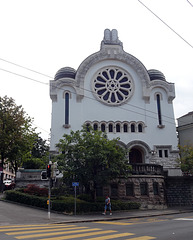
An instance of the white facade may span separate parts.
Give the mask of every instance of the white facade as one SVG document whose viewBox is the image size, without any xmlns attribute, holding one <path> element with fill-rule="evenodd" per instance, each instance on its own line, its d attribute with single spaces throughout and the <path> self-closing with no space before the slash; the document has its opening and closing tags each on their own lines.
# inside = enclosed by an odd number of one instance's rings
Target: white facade
<svg viewBox="0 0 193 240">
<path fill-rule="evenodd" d="M 167 170 L 176 168 L 176 159 L 178 155 L 176 128 L 172 101 L 175 97 L 175 93 L 174 84 L 167 82 L 164 76 L 160 71 L 154 70 L 147 70 L 143 64 L 136 58 L 123 50 L 122 42 L 118 38 L 117 30 L 111 30 L 106 29 L 104 33 L 104 38 L 102 42 L 100 51 L 89 56 L 82 62 L 77 70 L 67 67 L 61 69 L 56 73 L 55 80 L 50 81 L 50 96 L 52 100 L 51 146 L 50 151 L 57 152 L 56 145 L 65 133 L 69 134 L 71 130 L 75 131 L 81 129 L 83 124 L 88 124 L 103 131 L 107 132 L 109 139 L 120 137 L 120 143 L 125 147 L 130 149 L 130 163 L 147 163 L 160 164 Z"/>
</svg>

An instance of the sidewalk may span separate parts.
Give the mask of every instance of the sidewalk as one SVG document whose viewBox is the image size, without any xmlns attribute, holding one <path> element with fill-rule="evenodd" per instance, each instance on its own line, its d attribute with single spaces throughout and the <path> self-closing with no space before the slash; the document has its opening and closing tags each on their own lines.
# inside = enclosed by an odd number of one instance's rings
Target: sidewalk
<svg viewBox="0 0 193 240">
<path fill-rule="evenodd" d="M 0 195 L 0 225 L 13 224 L 24 224 L 47 223 L 76 223 L 81 222 L 104 221 L 120 220 L 136 218 L 151 217 L 160 216 L 173 214 L 177 214 L 189 212 L 193 212 L 193 208 L 189 207 L 190 208 L 170 208 L 162 210 L 141 210 L 119 211 L 114 211 L 111 217 L 107 211 L 107 215 L 102 215 L 102 212 L 98 213 L 80 214 L 74 215 L 70 215 L 59 213 L 53 212 L 51 211 L 49 220 L 48 215 L 49 217 L 47 210 L 38 209 L 29 206 L 25 206 L 16 203 L 4 201 Z"/>
<path fill-rule="evenodd" d="M 173 209 L 168 208 L 170 209 L 160 210 L 139 210 L 121 211 L 117 211 L 113 212 L 113 214 L 111 217 L 108 212 L 105 216 L 100 213 L 96 213 L 72 216 L 65 216 L 64 214 L 63 218 L 62 223 L 71 223 L 82 222 L 101 221 L 105 221 L 120 220 L 138 218 L 151 217 L 167 215 L 184 213 L 189 212 L 193 212 L 193 209 L 189 208 L 177 208 Z"/>
</svg>

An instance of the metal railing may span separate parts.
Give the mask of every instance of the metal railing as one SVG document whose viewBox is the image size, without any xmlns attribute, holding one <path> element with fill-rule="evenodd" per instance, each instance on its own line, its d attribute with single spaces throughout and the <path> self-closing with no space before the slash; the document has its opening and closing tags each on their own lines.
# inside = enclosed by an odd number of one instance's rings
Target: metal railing
<svg viewBox="0 0 193 240">
<path fill-rule="evenodd" d="M 132 168 L 131 173 L 133 175 L 162 175 L 162 176 L 164 175 L 163 166 L 154 164 L 131 164 Z"/>
</svg>

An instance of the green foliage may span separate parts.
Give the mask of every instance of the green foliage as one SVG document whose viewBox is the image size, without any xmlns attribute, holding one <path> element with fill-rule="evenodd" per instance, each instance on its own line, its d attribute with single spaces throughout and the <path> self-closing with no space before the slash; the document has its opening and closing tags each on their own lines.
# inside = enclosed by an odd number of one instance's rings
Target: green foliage
<svg viewBox="0 0 193 240">
<path fill-rule="evenodd" d="M 33 142 L 36 136 L 34 127 L 32 129 L 32 119 L 26 114 L 21 106 L 17 106 L 14 100 L 5 96 L 4 98 L 0 97 L 0 147 L 1 167 L 3 167 L 5 163 L 5 159 L 10 163 L 15 172 L 17 171 L 18 167 L 20 167 L 25 157 L 30 154 L 30 152 L 33 146 Z M 2 184 L 3 174 L 1 174 L 1 182 Z"/>
<path fill-rule="evenodd" d="M 46 142 L 46 140 L 44 140 L 39 136 L 37 134 L 36 138 L 33 143 L 33 147 L 30 155 L 24 159 L 23 164 L 23 168 L 28 169 L 45 169 L 46 166 L 48 162 L 49 154 L 49 147 Z"/>
<path fill-rule="evenodd" d="M 186 173 L 187 174 L 193 174 L 193 146 L 189 145 L 184 145 L 186 146 L 179 146 L 180 154 L 179 164 L 181 168 L 182 172 Z"/>
<path fill-rule="evenodd" d="M 38 158 L 28 158 L 24 160 L 23 163 L 23 168 L 28 169 L 45 169 L 46 164 L 47 161 L 48 163 L 48 158 L 46 158 L 46 162 L 42 159 Z"/>
<path fill-rule="evenodd" d="M 47 199 L 43 197 L 40 197 L 23 193 L 13 190 L 9 190 L 11 191 L 6 191 L 6 195 L 5 199 L 11 201 L 21 203 L 28 205 L 34 206 L 42 208 L 47 208 Z"/>
<path fill-rule="evenodd" d="M 140 203 L 136 202 L 125 201 L 117 200 L 111 200 L 111 203 L 113 210 L 126 210 L 135 209 L 139 209 L 140 207 Z"/>
<path fill-rule="evenodd" d="M 11 201 L 21 203 L 28 205 L 30 205 L 42 208 L 47 208 L 47 198 L 41 197 L 35 195 L 31 195 L 23 193 L 19 191 L 14 190 L 10 190 L 5 192 L 5 199 Z M 72 197 L 60 197 L 60 199 L 51 199 L 51 210 L 60 212 L 73 213 L 74 211 L 74 198 Z M 103 198 L 103 202 L 88 202 L 78 199 L 77 200 L 76 209 L 77 213 L 82 213 L 99 212 L 103 211 L 104 207 L 104 200 Z M 112 207 L 113 211 L 120 210 L 140 209 L 140 203 L 131 202 L 127 201 L 121 202 L 123 201 L 117 201 L 113 200 L 112 203 Z"/>
<path fill-rule="evenodd" d="M 93 200 L 91 196 L 92 195 L 86 194 L 81 194 L 77 196 L 77 198 L 88 202 L 93 202 Z M 104 203 L 104 199 L 103 197 L 103 201 Z"/>
<path fill-rule="evenodd" d="M 69 188 L 65 186 L 67 185 L 61 185 L 63 186 L 59 186 L 58 188 L 52 188 L 51 190 L 51 194 L 54 196 L 68 196 L 69 194 Z"/>
<path fill-rule="evenodd" d="M 121 176 L 126 177 L 128 176 L 130 167 L 128 163 L 127 154 L 126 150 L 118 145 L 118 139 L 108 140 L 106 134 L 100 131 L 96 131 L 91 128 L 88 129 L 87 127 L 83 126 L 83 128 L 80 132 L 79 130 L 75 132 L 71 131 L 70 135 L 65 134 L 57 145 L 58 148 L 61 153 L 57 158 L 59 169 L 63 171 L 65 183 L 70 185 L 74 181 L 79 181 L 84 188 L 85 186 L 86 192 L 92 192 L 93 194 L 94 200 L 96 200 L 96 187 L 106 184 L 111 180 Z"/>
<path fill-rule="evenodd" d="M 43 157 L 48 155 L 49 151 L 49 147 L 46 142 L 46 140 L 44 140 L 39 136 L 37 136 L 33 145 L 32 152 L 32 154 L 31 154 L 33 158 L 43 158 Z"/>
</svg>

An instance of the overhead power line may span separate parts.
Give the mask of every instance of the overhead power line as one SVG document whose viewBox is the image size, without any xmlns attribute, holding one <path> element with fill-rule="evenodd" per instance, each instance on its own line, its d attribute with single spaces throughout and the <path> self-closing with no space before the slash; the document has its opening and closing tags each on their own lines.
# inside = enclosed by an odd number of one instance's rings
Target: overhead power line
<svg viewBox="0 0 193 240">
<path fill-rule="evenodd" d="M 0 70 L 14 75 L 24 78 L 31 80 L 35 82 L 40 83 L 46 85 L 50 84 L 49 83 L 45 83 L 41 81 L 28 77 L 14 72 L 4 69 L 0 68 Z"/>
<path fill-rule="evenodd" d="M 0 60 L 5 62 L 16 66 L 24 69 L 35 73 L 49 78 L 53 79 L 53 77 L 51 77 L 45 74 L 39 72 L 31 69 L 18 64 L 12 62 L 4 59 L 0 58 Z"/>
<path fill-rule="evenodd" d="M 187 1 L 193 8 L 193 4 L 188 0 Z"/>
<path fill-rule="evenodd" d="M 192 48 L 193 48 L 193 45 L 192 45 L 178 33 L 164 21 L 157 15 L 149 8 L 142 2 L 139 0 L 137 1 L 140 3 L 150 12 L 157 18 L 165 25 L 173 32 L 187 44 Z"/>
</svg>

